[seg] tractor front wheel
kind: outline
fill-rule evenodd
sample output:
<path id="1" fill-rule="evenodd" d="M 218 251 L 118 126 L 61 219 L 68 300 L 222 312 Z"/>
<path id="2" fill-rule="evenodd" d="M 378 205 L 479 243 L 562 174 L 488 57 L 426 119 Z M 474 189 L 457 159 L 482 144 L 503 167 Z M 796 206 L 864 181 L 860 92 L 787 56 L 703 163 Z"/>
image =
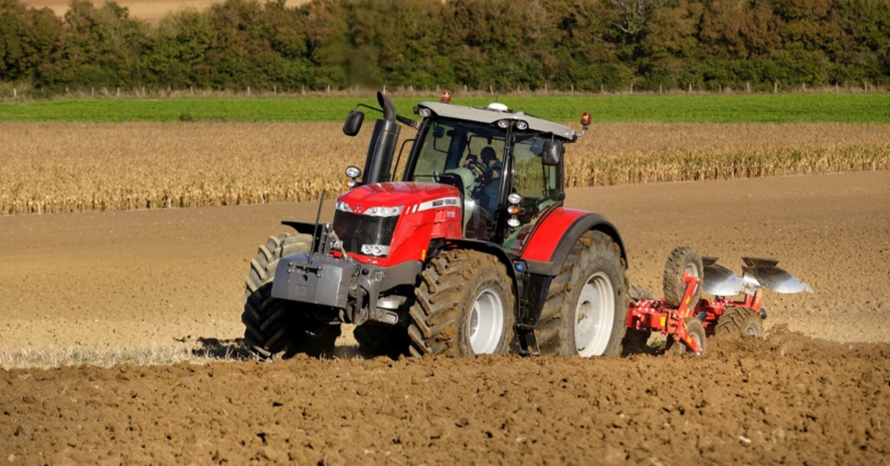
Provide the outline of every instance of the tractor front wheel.
<path id="1" fill-rule="evenodd" d="M 541 354 L 566 357 L 576 354 L 585 357 L 605 355 L 610 356 L 619 356 L 626 329 L 626 316 L 628 308 L 625 268 L 618 245 L 606 234 L 592 230 L 582 235 L 573 246 L 563 265 L 562 272 L 551 281 L 536 332 Z"/>
<path id="2" fill-rule="evenodd" d="M 470 356 L 482 354 L 504 354 L 515 336 L 513 331 L 515 302 L 512 283 L 504 265 L 491 255 L 471 250 L 454 249 L 442 252 L 432 259 L 423 271 L 420 285 L 415 291 L 416 299 L 409 312 L 411 320 L 408 328 L 409 344 L 409 354 L 416 356 L 446 354 L 461 356 Z"/>
<path id="3" fill-rule="evenodd" d="M 245 326 L 244 342 L 248 349 L 261 358 L 290 357 L 298 353 L 304 353 L 317 357 L 333 354 L 334 342 L 341 333 L 340 324 L 331 325 L 317 320 L 300 308 L 300 304 L 271 298 L 271 287 L 279 260 L 288 255 L 308 252 L 311 245 L 311 237 L 307 235 L 282 235 L 270 237 L 266 244 L 259 246 L 259 251 L 256 258 L 250 261 L 251 268 L 245 280 L 246 287 L 242 320 Z"/>

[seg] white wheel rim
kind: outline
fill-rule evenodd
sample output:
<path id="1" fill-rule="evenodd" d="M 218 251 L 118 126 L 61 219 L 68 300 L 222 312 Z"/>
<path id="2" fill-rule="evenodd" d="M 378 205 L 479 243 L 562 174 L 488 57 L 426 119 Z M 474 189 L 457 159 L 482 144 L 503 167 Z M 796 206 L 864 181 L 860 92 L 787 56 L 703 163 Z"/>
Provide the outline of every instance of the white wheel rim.
<path id="1" fill-rule="evenodd" d="M 603 272 L 598 272 L 589 278 L 582 289 L 576 306 L 574 324 L 575 346 L 580 356 L 586 357 L 603 355 L 606 350 L 611 336 L 615 315 L 615 308 L 614 289 L 610 280 Z"/>
<path id="2" fill-rule="evenodd" d="M 475 354 L 493 354 L 497 349 L 503 334 L 504 318 L 504 307 L 500 295 L 487 288 L 477 296 L 472 306 L 467 322 L 467 332 L 471 348 Z"/>

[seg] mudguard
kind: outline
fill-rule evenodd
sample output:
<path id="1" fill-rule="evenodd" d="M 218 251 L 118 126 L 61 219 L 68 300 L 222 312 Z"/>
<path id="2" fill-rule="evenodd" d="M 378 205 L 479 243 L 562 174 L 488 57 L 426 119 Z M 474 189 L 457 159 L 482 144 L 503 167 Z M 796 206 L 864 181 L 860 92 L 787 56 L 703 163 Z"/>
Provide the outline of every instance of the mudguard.
<path id="1" fill-rule="evenodd" d="M 530 273 L 552 277 L 558 275 L 572 247 L 581 235 L 590 230 L 600 231 L 612 238 L 619 247 L 626 267 L 627 261 L 625 246 L 615 226 L 602 215 L 574 209 L 557 208 L 547 216 L 537 228 L 521 256 L 526 262 Z"/>

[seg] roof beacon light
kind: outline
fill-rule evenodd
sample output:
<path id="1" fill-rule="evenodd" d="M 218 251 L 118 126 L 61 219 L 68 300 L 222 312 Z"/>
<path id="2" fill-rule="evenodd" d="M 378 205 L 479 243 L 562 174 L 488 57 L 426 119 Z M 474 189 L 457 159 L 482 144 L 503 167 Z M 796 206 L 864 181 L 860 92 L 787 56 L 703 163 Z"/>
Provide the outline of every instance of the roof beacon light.
<path id="1" fill-rule="evenodd" d="M 580 135 L 577 135 L 577 137 L 582 137 L 591 124 L 592 117 L 590 112 L 583 112 L 581 117 L 580 122 L 582 126 L 582 131 Z"/>
<path id="2" fill-rule="evenodd" d="M 488 110 L 496 111 L 501 112 L 506 112 L 510 109 L 505 104 L 494 102 L 496 103 L 490 103 L 487 107 Z"/>
<path id="3" fill-rule="evenodd" d="M 440 101 L 441 103 L 450 104 L 452 96 L 450 91 L 448 90 L 443 90 L 441 94 Z"/>

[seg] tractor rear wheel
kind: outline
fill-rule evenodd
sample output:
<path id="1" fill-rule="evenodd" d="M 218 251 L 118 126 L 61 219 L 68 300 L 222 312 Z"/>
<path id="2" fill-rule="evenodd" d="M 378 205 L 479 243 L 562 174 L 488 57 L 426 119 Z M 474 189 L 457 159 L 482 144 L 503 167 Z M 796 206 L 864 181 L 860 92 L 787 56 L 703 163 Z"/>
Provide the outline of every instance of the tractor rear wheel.
<path id="1" fill-rule="evenodd" d="M 742 307 L 726 307 L 723 313 L 720 317 L 714 329 L 714 335 L 718 337 L 722 335 L 748 335 L 757 338 L 763 337 L 763 329 L 762 318 L 760 314 L 752 310 Z"/>
<path id="2" fill-rule="evenodd" d="M 311 237 L 307 235 L 293 235 L 282 234 L 269 238 L 266 244 L 259 246 L 259 251 L 256 258 L 250 261 L 250 271 L 245 279 L 244 309 L 242 315 L 242 321 L 245 325 L 244 343 L 249 349 L 263 359 L 278 357 L 290 357 L 298 353 L 304 353 L 317 357 L 332 354 L 335 341 L 340 334 L 340 325 L 331 325 L 317 320 L 300 308 L 300 304 L 271 298 L 271 288 L 277 266 L 280 258 L 288 255 L 308 252 L 311 245 Z"/>
<path id="3" fill-rule="evenodd" d="M 686 274 L 697 277 L 701 280 L 703 276 L 703 265 L 701 257 L 694 249 L 687 247 L 677 247 L 670 254 L 665 265 L 663 277 L 663 285 L 666 304 L 673 308 L 679 308 L 686 291 L 684 280 Z M 698 282 L 688 305 L 691 309 L 697 305 L 701 295 L 701 281 Z"/>
<path id="4" fill-rule="evenodd" d="M 414 356 L 447 354 L 459 356 L 471 356 L 481 354 L 504 354 L 514 338 L 515 299 L 511 280 L 504 265 L 495 256 L 471 250 L 454 249 L 441 252 L 425 267 L 419 287 L 415 289 L 415 302 L 409 310 L 410 322 L 407 333 L 410 339 L 409 353 Z"/>
<path id="5" fill-rule="evenodd" d="M 626 316 L 628 308 L 625 266 L 619 247 L 611 238 L 602 232 L 591 231 L 582 235 L 573 246 L 563 265 L 561 273 L 552 279 L 536 331 L 541 354 L 566 357 L 576 354 L 586 357 L 603 355 L 619 356 L 626 329 Z"/>

